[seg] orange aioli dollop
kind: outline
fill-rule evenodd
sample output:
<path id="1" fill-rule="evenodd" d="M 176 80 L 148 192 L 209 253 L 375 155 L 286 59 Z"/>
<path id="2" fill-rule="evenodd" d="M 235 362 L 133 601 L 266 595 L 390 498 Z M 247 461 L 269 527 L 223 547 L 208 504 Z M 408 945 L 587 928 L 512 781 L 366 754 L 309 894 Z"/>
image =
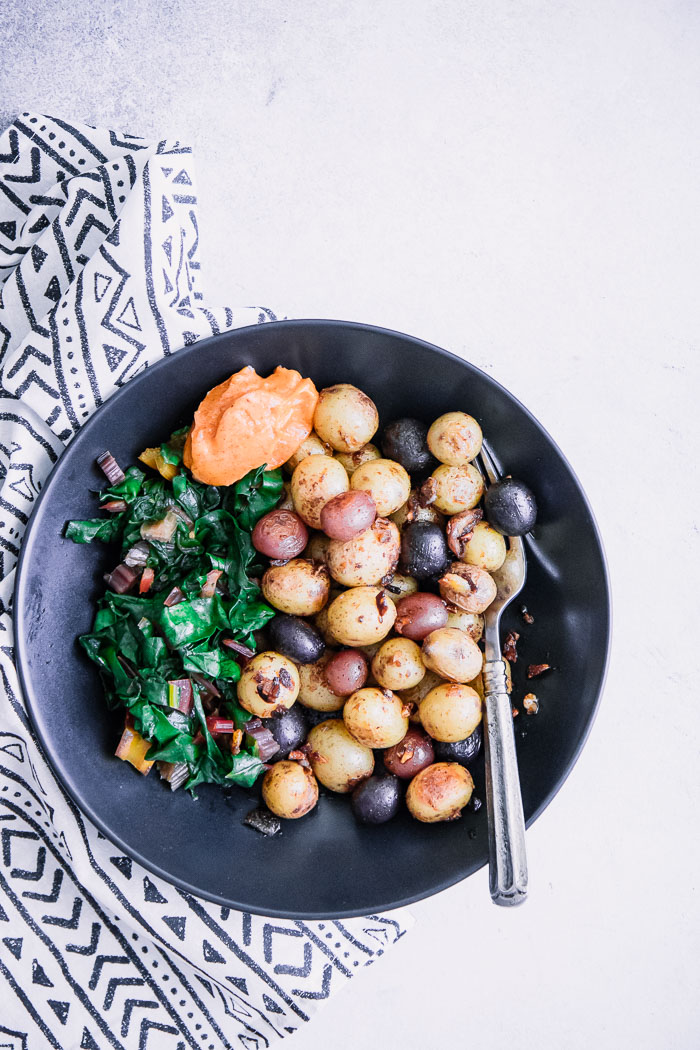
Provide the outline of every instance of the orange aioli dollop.
<path id="1" fill-rule="evenodd" d="M 288 459 L 311 432 L 318 394 L 313 382 L 296 371 L 278 366 L 270 376 L 260 377 L 251 366 L 246 366 L 222 383 L 211 389 L 197 408 L 184 448 L 184 462 L 198 481 L 214 485 L 229 485 L 239 480 L 251 470 L 265 464 L 269 470 L 279 467 Z"/>

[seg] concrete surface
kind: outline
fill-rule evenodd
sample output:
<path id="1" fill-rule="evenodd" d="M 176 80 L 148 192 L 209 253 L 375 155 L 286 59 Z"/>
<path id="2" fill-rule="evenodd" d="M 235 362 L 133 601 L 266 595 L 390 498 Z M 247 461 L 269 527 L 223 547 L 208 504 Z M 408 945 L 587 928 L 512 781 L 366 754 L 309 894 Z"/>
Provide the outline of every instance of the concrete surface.
<path id="1" fill-rule="evenodd" d="M 610 558 L 615 607 L 615 649 L 602 708 L 588 746 L 558 798 L 530 831 L 531 900 L 515 913 L 490 906 L 485 872 L 414 909 L 418 925 L 386 958 L 353 981 L 292 1043 L 296 1050 L 443 1047 L 691 1050 L 700 1044 L 699 960 L 697 635 L 698 607 L 698 369 L 700 248 L 697 177 L 700 155 L 700 8 L 686 0 L 523 0 L 236 2 L 72 3 L 8 0 L 0 10 L 0 125 L 19 110 L 32 109 L 151 136 L 175 133 L 197 146 L 204 258 L 210 297 L 219 302 L 267 304 L 290 315 L 357 319 L 401 329 L 461 353 L 505 383 L 544 423 L 575 466 L 595 508 Z"/>

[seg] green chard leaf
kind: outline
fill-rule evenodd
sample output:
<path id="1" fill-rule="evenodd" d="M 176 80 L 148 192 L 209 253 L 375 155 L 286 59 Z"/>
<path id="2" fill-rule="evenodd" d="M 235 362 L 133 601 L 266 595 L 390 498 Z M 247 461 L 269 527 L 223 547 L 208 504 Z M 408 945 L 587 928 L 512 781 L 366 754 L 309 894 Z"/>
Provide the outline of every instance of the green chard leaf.
<path id="1" fill-rule="evenodd" d="M 99 518 L 83 520 L 74 520 L 68 522 L 64 533 L 66 537 L 76 543 L 90 543 L 96 540 L 106 543 L 113 542 L 120 538 L 124 525 L 123 519 L 124 512 L 105 518 Z"/>
<path id="2" fill-rule="evenodd" d="M 125 480 L 116 485 L 110 487 L 100 492 L 100 501 L 105 502 L 109 500 L 121 499 L 131 505 L 140 493 L 145 476 L 144 472 L 134 466 L 130 466 L 125 472 Z"/>
<path id="3" fill-rule="evenodd" d="M 229 622 L 221 597 L 215 594 L 213 598 L 199 598 L 182 601 L 170 607 L 161 606 L 158 621 L 162 629 L 166 642 L 174 648 L 180 648 L 184 646 L 193 646 L 211 637 L 216 630 L 228 628 Z"/>
<path id="4" fill-rule="evenodd" d="M 201 783 L 252 785 L 264 768 L 252 744 L 235 756 L 209 733 L 199 688 L 193 689 L 193 710 L 190 715 L 169 706 L 172 683 L 199 673 L 216 682 L 221 695 L 219 710 L 242 730 L 252 716 L 237 704 L 236 683 L 240 676 L 239 664 L 221 646 L 221 636 L 230 635 L 255 649 L 253 634 L 276 614 L 264 601 L 255 577 L 260 574 L 250 533 L 257 520 L 276 505 L 283 487 L 280 471 L 253 470 L 233 487 L 221 488 L 198 483 L 182 466 L 171 482 L 161 477 L 149 478 L 137 467 L 128 468 L 124 481 L 101 492 L 100 502 L 118 498 L 126 503 L 126 511 L 106 517 L 68 523 L 65 535 L 77 542 L 121 542 L 122 556 L 141 539 L 141 525 L 163 518 L 170 508 L 180 508 L 188 518 L 179 522 L 171 543 L 149 541 L 147 564 L 155 573 L 148 593 L 120 595 L 108 590 L 98 601 L 92 631 L 79 639 L 83 650 L 99 669 L 108 706 L 124 708 L 133 715 L 136 730 L 150 742 L 149 760 L 188 764 L 189 776 L 186 786 L 192 794 Z M 187 427 L 160 446 L 165 461 L 180 466 Z M 199 597 L 209 571 L 220 570 L 222 591 L 207 599 Z M 163 600 L 177 586 L 186 598 L 167 608 Z"/>
<path id="5" fill-rule="evenodd" d="M 206 646 L 199 646 L 183 653 L 183 666 L 186 671 L 195 671 L 203 674 L 212 679 L 224 679 L 236 682 L 240 677 L 240 668 L 237 662 L 227 656 L 220 650 L 207 649 Z"/>
<path id="6" fill-rule="evenodd" d="M 275 507 L 282 493 L 283 483 L 281 470 L 266 471 L 264 465 L 251 471 L 235 484 L 229 492 L 225 501 L 226 507 L 234 513 L 241 527 L 250 532 L 260 518 Z"/>
<path id="7" fill-rule="evenodd" d="M 260 774 L 263 770 L 263 764 L 260 758 L 247 752 L 243 751 L 232 757 L 232 768 L 230 772 L 226 774 L 226 779 L 245 787 L 251 787 L 255 782 Z"/>
<path id="8" fill-rule="evenodd" d="M 162 745 L 153 744 L 147 755 L 148 760 L 175 763 L 186 763 L 191 766 L 195 764 L 200 750 L 190 735 L 185 733 L 180 733 L 176 737 Z"/>
<path id="9" fill-rule="evenodd" d="M 195 481 L 186 474 L 181 473 L 172 480 L 173 495 L 182 508 L 193 521 L 219 506 L 221 497 L 218 487 L 204 485 Z"/>
<path id="10" fill-rule="evenodd" d="M 190 427 L 186 426 L 175 431 L 166 443 L 161 444 L 160 451 L 162 458 L 168 463 L 174 465 L 178 465 L 182 462 L 184 446 Z"/>

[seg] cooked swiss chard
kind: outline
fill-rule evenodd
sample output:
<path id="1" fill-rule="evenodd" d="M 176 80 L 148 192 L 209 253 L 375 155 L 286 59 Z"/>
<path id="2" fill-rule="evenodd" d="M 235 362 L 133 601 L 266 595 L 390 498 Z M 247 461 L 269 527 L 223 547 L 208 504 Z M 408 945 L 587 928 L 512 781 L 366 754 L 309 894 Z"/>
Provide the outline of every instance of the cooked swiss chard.
<path id="1" fill-rule="evenodd" d="M 236 703 L 236 683 L 240 675 L 239 663 L 255 646 L 253 634 L 270 620 L 275 612 L 263 599 L 256 577 L 261 571 L 250 535 L 257 521 L 278 503 L 282 490 L 281 472 L 257 468 L 229 488 L 200 484 L 181 466 L 185 429 L 159 448 L 145 450 L 140 458 L 161 475 L 153 478 L 134 466 L 98 495 L 106 516 L 67 524 L 65 535 L 77 543 L 102 542 L 120 545 L 121 561 L 105 578 L 107 591 L 99 600 L 92 631 L 79 639 L 84 651 L 99 666 L 109 707 L 125 709 L 125 730 L 116 753 L 146 774 L 156 760 L 172 786 L 183 782 L 191 792 L 201 783 L 253 785 L 270 751 L 258 739 L 256 719 L 246 733 L 251 716 Z M 122 472 L 109 456 L 110 477 L 120 477 Z"/>

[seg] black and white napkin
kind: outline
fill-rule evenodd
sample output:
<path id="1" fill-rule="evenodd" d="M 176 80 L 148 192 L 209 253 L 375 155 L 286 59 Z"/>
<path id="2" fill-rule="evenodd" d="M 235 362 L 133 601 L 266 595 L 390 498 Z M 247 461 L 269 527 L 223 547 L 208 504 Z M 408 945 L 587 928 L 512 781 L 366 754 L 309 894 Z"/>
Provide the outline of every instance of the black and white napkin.
<path id="1" fill-rule="evenodd" d="M 209 307 L 203 291 L 191 146 L 175 141 L 148 142 L 138 137 L 24 112 L 0 138 L 0 900 L 0 1046 L 15 1048 L 182 1050 L 261 1049 L 298 1028 L 334 990 L 403 935 L 411 920 L 405 911 L 334 923 L 271 920 L 211 905 L 151 875 L 119 851 L 84 818 L 62 790 L 32 736 L 14 668 L 11 603 L 17 555 L 32 506 L 51 467 L 80 426 L 106 398 L 150 364 L 205 336 L 275 318 L 269 309 Z"/>

